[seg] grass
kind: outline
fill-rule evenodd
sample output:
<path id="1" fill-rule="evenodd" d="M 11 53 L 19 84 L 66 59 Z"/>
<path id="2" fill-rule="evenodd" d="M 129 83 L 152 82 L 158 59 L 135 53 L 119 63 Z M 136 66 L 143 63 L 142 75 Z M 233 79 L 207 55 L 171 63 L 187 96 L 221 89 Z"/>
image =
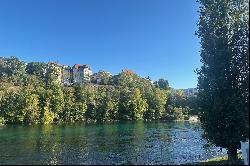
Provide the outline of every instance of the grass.
<path id="1" fill-rule="evenodd" d="M 204 160 L 199 162 L 184 164 L 185 165 L 228 165 L 228 157 L 226 154 L 226 156 L 211 158 L 213 159 Z M 238 164 L 239 165 L 243 165 L 242 158 L 242 154 L 240 153 L 238 153 L 238 159 L 239 157 Z"/>

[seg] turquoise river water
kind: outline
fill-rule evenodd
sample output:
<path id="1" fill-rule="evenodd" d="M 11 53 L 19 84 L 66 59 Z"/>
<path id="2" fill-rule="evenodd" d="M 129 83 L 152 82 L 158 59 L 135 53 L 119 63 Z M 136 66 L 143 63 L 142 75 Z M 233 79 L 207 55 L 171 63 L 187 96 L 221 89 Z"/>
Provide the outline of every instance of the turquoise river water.
<path id="1" fill-rule="evenodd" d="M 103 124 L 95 124 L 61 125 L 39 126 L 0 126 L 0 164 L 89 164 L 93 165 L 106 164 L 145 164 L 149 165 L 160 164 L 181 164 L 194 162 L 225 154 L 225 150 L 212 146 L 206 146 L 206 141 L 202 137 L 202 130 L 199 123 L 183 122 L 151 122 L 145 123 L 141 122 L 131 123 L 125 123 Z"/>

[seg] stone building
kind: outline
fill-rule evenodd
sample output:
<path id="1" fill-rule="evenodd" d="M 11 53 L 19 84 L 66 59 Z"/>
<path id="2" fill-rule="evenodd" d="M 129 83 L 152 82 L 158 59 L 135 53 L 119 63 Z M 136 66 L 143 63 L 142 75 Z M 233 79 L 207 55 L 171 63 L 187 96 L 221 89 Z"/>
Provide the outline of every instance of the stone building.
<path id="1" fill-rule="evenodd" d="M 72 68 L 72 83 L 77 83 L 75 82 L 79 83 L 90 82 L 90 77 L 92 74 L 92 72 L 89 66 L 87 65 L 83 65 L 75 64 Z"/>
<path id="2" fill-rule="evenodd" d="M 71 67 L 66 65 L 62 65 L 58 63 L 54 62 L 49 62 L 48 65 L 48 71 L 54 76 L 52 77 L 56 77 L 56 79 L 59 83 L 66 84 L 79 83 L 90 82 L 90 77 L 92 74 L 92 72 L 89 66 L 87 65 L 83 65 L 75 64 L 71 69 Z"/>
<path id="3" fill-rule="evenodd" d="M 70 84 L 71 82 L 71 67 L 69 66 L 64 65 L 62 68 L 62 83 L 65 84 Z"/>

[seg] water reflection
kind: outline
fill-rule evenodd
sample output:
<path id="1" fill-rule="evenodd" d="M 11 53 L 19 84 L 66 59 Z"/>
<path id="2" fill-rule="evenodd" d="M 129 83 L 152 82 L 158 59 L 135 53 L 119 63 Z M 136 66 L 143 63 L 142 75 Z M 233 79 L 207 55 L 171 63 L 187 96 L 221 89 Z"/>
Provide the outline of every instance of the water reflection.
<path id="1" fill-rule="evenodd" d="M 169 123 L 159 123 L 155 122 L 145 123 L 141 122 L 135 123 L 128 123 L 104 124 L 87 125 L 77 124 L 73 125 L 53 126 L 49 125 L 28 127 L 22 126 L 6 126 L 0 129 L 0 164 L 88 164 L 147 164 L 151 165 L 158 164 L 177 164 L 193 162 L 208 158 L 217 155 L 226 154 L 224 149 L 221 153 L 219 148 L 213 147 L 204 147 L 206 141 L 201 138 L 202 131 L 198 123 L 177 122 Z"/>

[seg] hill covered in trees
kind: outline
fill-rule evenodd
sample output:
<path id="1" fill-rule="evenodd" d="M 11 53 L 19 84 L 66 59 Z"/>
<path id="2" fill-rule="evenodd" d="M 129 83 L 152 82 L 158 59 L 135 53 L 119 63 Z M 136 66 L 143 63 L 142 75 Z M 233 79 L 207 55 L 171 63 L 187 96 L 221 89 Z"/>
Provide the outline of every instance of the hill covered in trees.
<path id="1" fill-rule="evenodd" d="M 58 76 L 57 70 L 48 64 L 39 62 L 26 63 L 15 57 L 6 58 L 0 57 L 0 123 L 7 124 L 37 124 L 64 123 L 87 122 L 99 122 L 129 120 L 135 121 L 140 120 L 148 121 L 153 120 L 177 120 L 188 119 L 190 115 L 197 114 L 196 95 L 187 96 L 180 90 L 175 90 L 169 87 L 168 80 L 160 79 L 152 84 L 149 80 L 141 77 L 133 72 L 125 70 L 118 74 L 111 77 L 103 77 L 103 81 L 99 84 L 91 82 L 82 84 L 76 83 L 69 86 L 64 86 L 56 81 Z"/>

